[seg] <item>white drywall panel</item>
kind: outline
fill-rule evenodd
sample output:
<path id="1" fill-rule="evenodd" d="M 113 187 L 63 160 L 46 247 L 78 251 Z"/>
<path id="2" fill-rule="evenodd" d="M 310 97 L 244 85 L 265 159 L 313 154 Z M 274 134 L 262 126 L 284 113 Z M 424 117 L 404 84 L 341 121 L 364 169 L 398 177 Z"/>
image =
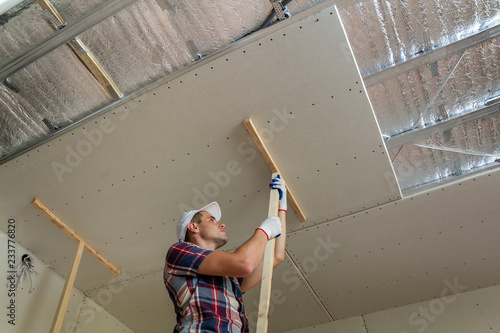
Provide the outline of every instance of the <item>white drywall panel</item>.
<path id="1" fill-rule="evenodd" d="M 323 302 L 336 319 L 340 319 L 440 297 L 445 281 L 458 281 L 470 290 L 491 286 L 500 283 L 500 269 L 496 264 L 500 259 L 500 244 L 497 240 L 500 233 L 498 221 L 498 194 L 500 190 L 500 171 L 493 172 L 464 180 L 453 184 L 330 222 L 300 230 L 291 234 L 287 245 L 291 255 Z"/>
<path id="2" fill-rule="evenodd" d="M 483 333 L 500 331 L 500 320 L 498 316 L 500 309 L 500 285 L 467 292 L 460 292 L 455 296 L 440 297 L 426 302 L 422 302 L 373 313 L 362 316 L 358 316 L 324 324 L 311 326 L 306 328 L 287 331 L 287 333 L 295 333 L 310 332 L 319 333 L 323 332 L 333 333 L 337 332 L 348 333 L 400 333 L 423 332 L 435 333 L 450 332 L 462 333 L 477 332 Z M 443 289 L 448 287 L 443 283 Z"/>
<path id="3" fill-rule="evenodd" d="M 269 332 L 279 332 L 300 327 L 307 327 L 312 325 L 331 321 L 331 317 L 302 276 L 294 266 L 290 260 L 286 257 L 284 261 L 273 271 L 273 277 L 269 313 Z M 245 293 L 244 298 L 245 308 L 251 330 L 251 332 L 255 332 L 258 311 L 260 284 L 257 287 Z M 303 307 L 307 307 L 307 311 L 302 311 Z"/>
<path id="4" fill-rule="evenodd" d="M 104 332 L 109 333 L 133 333 L 133 331 L 97 304 L 91 299 L 85 297 L 79 308 L 80 310 L 77 319 L 75 332 L 84 333 Z M 68 333 L 72 333 L 74 331 L 67 331 Z M 135 331 L 137 332 L 143 332 L 142 331 Z"/>
<path id="5" fill-rule="evenodd" d="M 103 288 L 88 291 L 86 295 L 96 302 L 123 323 L 136 332 L 152 333 L 157 332 L 172 331 L 176 321 L 175 314 L 173 306 L 163 282 L 163 272 L 158 272 L 128 279 L 121 282 L 115 283 Z"/>
<path id="6" fill-rule="evenodd" d="M 308 333 L 312 332 L 317 333 L 367 333 L 363 320 L 361 316 L 357 316 L 346 319 L 308 327 L 286 331 L 288 333 Z"/>
<path id="7" fill-rule="evenodd" d="M 421 332 L 438 333 L 445 332 L 466 333 L 471 332 L 484 333 L 500 331 L 500 323 L 498 319 L 498 314 L 500 310 L 500 286 L 495 286 L 468 292 L 460 293 L 456 296 L 437 298 L 430 301 L 413 304 L 385 311 L 378 312 L 363 316 L 369 333 L 398 333 Z M 496 314 L 494 317 L 485 313 Z M 448 287 L 443 283 L 443 289 Z M 490 302 L 494 297 L 496 301 Z"/>
<path id="8" fill-rule="evenodd" d="M 6 333 L 47 333 L 50 329 L 65 282 L 64 278 L 53 272 L 51 268 L 36 257 L 33 253 L 16 243 L 14 247 L 16 265 L 20 263 L 23 254 L 27 254 L 31 256 L 36 274 L 33 275 L 35 290 L 30 292 L 31 284 L 27 275 L 22 281 L 22 287 L 18 287 L 14 295 L 10 295 L 10 284 L 2 288 L 0 298 L 2 306 L 6 310 L 0 322 L 0 331 Z M 61 332 L 67 333 L 74 332 L 88 333 L 93 332 L 133 332 L 100 307 L 86 304 L 89 300 L 85 299 L 84 294 L 75 288 L 73 288 L 64 319 Z M 0 248 L 4 249 L 0 258 L 0 272 L 7 274 L 8 276 L 12 275 L 8 254 L 8 238 L 6 234 L 0 231 Z M 15 309 L 12 317 L 7 317 L 7 307 L 11 303 L 14 299 Z M 7 322 L 13 319 L 15 326 Z M 86 329 L 90 324 L 92 329 Z M 17 220 L 14 225 L 19 225 Z M 15 282 L 19 281 L 17 276 Z"/>
<path id="9" fill-rule="evenodd" d="M 490 325 L 491 330 L 496 331 L 500 331 L 500 316 L 498 315 L 500 312 L 500 286 L 496 285 L 496 286 L 488 288 L 480 289 L 473 292 L 464 294 L 472 303 L 476 305 L 482 316 L 478 316 L 479 320 L 483 320 Z"/>

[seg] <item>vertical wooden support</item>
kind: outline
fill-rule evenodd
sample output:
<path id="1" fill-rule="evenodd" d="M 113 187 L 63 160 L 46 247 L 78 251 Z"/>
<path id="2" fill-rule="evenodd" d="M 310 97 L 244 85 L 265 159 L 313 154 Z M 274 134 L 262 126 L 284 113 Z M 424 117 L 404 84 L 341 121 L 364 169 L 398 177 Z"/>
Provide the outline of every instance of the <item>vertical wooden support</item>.
<path id="1" fill-rule="evenodd" d="M 91 246 L 81 237 L 75 232 L 71 229 L 61 220 L 54 214 L 42 203 L 37 198 L 32 201 L 33 206 L 53 223 L 67 235 L 77 243 L 83 243 L 86 251 L 91 255 L 107 269 L 111 272 L 116 276 L 120 275 L 120 270 L 114 265 L 105 258 Z"/>
<path id="2" fill-rule="evenodd" d="M 263 260 L 263 269 L 260 293 L 259 305 L 257 322 L 256 333 L 266 333 L 268 328 L 268 316 L 270 301 L 274 260 L 275 239 L 273 238 L 267 242 Z M 277 190 L 270 190 L 270 196 L 268 216 L 278 216 L 279 193 Z M 271 178 L 276 178 L 279 173 L 273 173 Z"/>
<path id="3" fill-rule="evenodd" d="M 50 332 L 53 333 L 59 333 L 61 329 L 71 293 L 82 256 L 83 251 L 85 250 L 116 276 L 120 275 L 120 271 L 117 267 L 113 265 L 100 254 L 64 223 L 37 199 L 33 199 L 32 205 L 72 239 L 79 244 L 61 296 L 59 302 Z"/>
<path id="4" fill-rule="evenodd" d="M 69 300 L 79 266 L 83 252 L 85 246 L 83 242 L 79 242 L 77 250 L 62 293 L 59 302 L 55 316 L 52 325 L 50 333 L 60 333 L 64 317 L 68 304 Z"/>

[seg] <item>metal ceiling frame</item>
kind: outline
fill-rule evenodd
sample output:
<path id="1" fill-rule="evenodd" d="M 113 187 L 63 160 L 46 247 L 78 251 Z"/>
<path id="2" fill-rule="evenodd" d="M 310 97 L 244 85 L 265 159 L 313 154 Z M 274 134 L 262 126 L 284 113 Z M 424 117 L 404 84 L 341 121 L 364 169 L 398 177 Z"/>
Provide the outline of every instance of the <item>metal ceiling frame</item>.
<path id="1" fill-rule="evenodd" d="M 461 52 L 498 37 L 500 37 L 500 25 L 496 25 L 492 27 L 470 36 L 450 44 L 425 53 L 409 60 L 381 70 L 375 73 L 363 77 L 363 80 L 366 87 L 371 87 L 384 81 L 391 78 L 445 58 L 453 54 Z"/>
<path id="2" fill-rule="evenodd" d="M 104 20 L 114 15 L 123 9 L 137 1 L 135 0 L 110 0 L 105 3 L 95 8 L 76 21 L 66 26 L 48 37 L 26 51 L 18 57 L 0 67 L 0 81 L 4 80 L 13 74 L 59 47 L 67 43 L 82 33 Z M 325 2 L 329 6 L 335 4 L 339 7 L 344 7 L 355 3 L 359 0 L 329 0 L 305 10 L 309 13 L 311 9 L 324 8 Z M 302 16 L 300 12 L 293 17 Z"/>
<path id="3" fill-rule="evenodd" d="M 244 46 L 270 32 L 276 31 L 305 17 L 335 4 L 340 8 L 355 4 L 359 0 L 328 0 L 296 14 L 292 17 L 251 34 L 202 59 L 196 61 L 131 94 L 120 99 L 109 103 L 95 112 L 31 145 L 11 155 L 0 157 L 0 165 L 14 159 L 32 149 L 44 144 L 88 122 L 150 91 L 155 88 L 172 80 L 236 49 Z M 0 81 L 4 79 L 71 40 L 80 34 L 135 2 L 135 0 L 110 0 L 91 11 L 76 21 L 56 32 L 27 51 L 19 57 L 11 61 L 0 68 Z M 500 36 L 500 25 L 496 25 L 487 29 L 461 40 L 425 53 L 405 62 L 382 70 L 376 73 L 364 77 L 363 80 L 366 87 L 372 86 L 390 78 L 444 58 L 450 55 L 470 48 Z M 482 117 L 495 115 L 498 111 L 498 105 L 493 105 L 470 113 L 470 114 L 447 120 L 436 125 L 417 131 L 413 131 L 394 136 L 385 142 L 388 149 L 404 144 L 413 142 L 432 133 L 445 130 Z"/>
<path id="4" fill-rule="evenodd" d="M 272 25 L 264 29 L 259 30 L 230 44 L 216 52 L 200 59 L 132 93 L 110 103 L 89 115 L 73 123 L 50 134 L 45 138 L 30 145 L 11 155 L 0 157 L 0 165 L 16 158 L 35 148 L 47 143 L 56 138 L 126 103 L 137 98 L 162 85 L 198 68 L 237 49 L 247 45 L 271 33 L 279 30 L 324 9 L 336 4 L 336 0 L 328 0 L 303 11 L 285 20 Z M 80 20 L 71 25 L 75 31 L 69 31 L 63 35 L 58 32 L 48 38 L 41 43 L 57 43 L 51 39 L 57 39 L 58 46 L 63 45 L 80 33 L 91 27 Z M 92 21 L 96 24 L 102 21 L 92 15 L 101 16 L 96 9 L 86 16 L 88 22 Z M 109 0 L 109 2 L 124 2 L 131 3 L 136 0 Z M 4 68 L 0 68 L 0 79 L 2 76 Z M 41 50 L 45 48 L 44 45 L 40 45 Z M 80 30 L 85 26 L 88 26 L 85 30 Z M 70 26 L 60 31 L 63 32 Z"/>
<path id="5" fill-rule="evenodd" d="M 389 149 L 395 148 L 403 145 L 412 143 L 418 140 L 431 136 L 435 134 L 464 124 L 481 118 L 486 118 L 498 115 L 500 112 L 500 103 L 497 103 L 490 106 L 484 107 L 466 114 L 446 120 L 431 126 L 417 130 L 409 131 L 390 138 L 386 141 L 386 147 Z"/>
<path id="6" fill-rule="evenodd" d="M 24 68 L 50 52 L 70 41 L 93 26 L 110 17 L 127 7 L 137 0 L 110 0 L 105 3 L 95 8 L 76 21 L 55 32 L 40 42 L 29 49 L 17 58 L 13 59 L 0 68 L 0 81 L 4 80 L 16 72 Z"/>
<path id="7" fill-rule="evenodd" d="M 421 193 L 429 191 L 438 187 L 438 186 L 442 188 L 451 184 L 462 181 L 462 180 L 472 176 L 478 177 L 482 174 L 488 173 L 500 169 L 500 163 L 490 163 L 473 169 L 467 170 L 463 170 L 461 175 L 454 176 L 450 176 L 436 180 L 426 183 L 421 184 L 407 189 L 402 189 L 403 197 L 405 198 L 417 195 Z"/>

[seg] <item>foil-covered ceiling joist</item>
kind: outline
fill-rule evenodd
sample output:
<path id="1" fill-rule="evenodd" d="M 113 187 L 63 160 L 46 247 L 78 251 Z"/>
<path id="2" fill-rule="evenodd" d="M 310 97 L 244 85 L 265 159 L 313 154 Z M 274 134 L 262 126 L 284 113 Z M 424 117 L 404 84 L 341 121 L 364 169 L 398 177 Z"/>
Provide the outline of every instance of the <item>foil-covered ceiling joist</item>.
<path id="1" fill-rule="evenodd" d="M 428 127 L 444 121 L 450 118 L 455 118 L 482 108 L 491 94 L 499 90 L 500 74 L 500 50 L 497 38 L 486 42 L 472 48 L 461 54 L 454 54 L 437 62 L 439 76 L 434 76 L 430 70 L 424 66 L 385 81 L 368 89 L 369 94 L 383 134 L 388 137 L 395 137 L 407 132 Z"/>
<path id="2" fill-rule="evenodd" d="M 365 86 L 369 87 L 377 84 L 381 82 L 394 77 L 416 69 L 423 66 L 434 63 L 438 61 L 446 58 L 455 53 L 461 53 L 471 48 L 496 38 L 500 36 L 500 24 L 499 24 L 448 45 L 438 48 L 432 50 L 408 60 L 394 65 L 365 76 L 363 78 Z"/>
<path id="3" fill-rule="evenodd" d="M 21 148 L 38 143 L 50 136 L 51 132 L 43 121 L 45 119 L 62 129 L 83 118 L 104 105 L 110 103 L 110 98 L 88 70 L 81 65 L 69 48 L 63 47 L 57 49 L 9 77 L 8 83 L 16 88 L 17 92 L 0 88 L 0 123 L 1 127 L 0 136 L 0 153 L 10 156 Z"/>
<path id="4" fill-rule="evenodd" d="M 429 137 L 417 139 L 410 143 L 389 150 L 394 169 L 398 176 L 398 180 L 404 195 L 409 195 L 426 188 L 434 186 L 437 181 L 441 185 L 472 173 L 498 167 L 500 160 L 500 144 L 498 140 L 500 133 L 500 117 L 498 113 L 499 105 L 495 105 L 497 113 L 484 115 L 450 128 L 436 129 Z"/>
<path id="5" fill-rule="evenodd" d="M 457 179 L 457 177 L 498 165 L 498 105 L 484 103 L 500 89 L 500 60 L 499 56 L 500 14 L 497 0 L 474 2 L 463 0 L 452 1 L 402 1 L 398 0 L 372 1 L 361 0 L 341 7 L 339 11 L 369 95 L 383 135 L 387 138 L 386 142 L 401 189 L 405 195 L 415 189 Z"/>
<path id="6" fill-rule="evenodd" d="M 406 132 L 390 138 L 385 142 L 388 149 L 396 148 L 406 144 L 412 143 L 418 140 L 431 136 L 436 133 L 445 131 L 472 121 L 483 118 L 489 118 L 493 116 L 497 116 L 500 112 L 500 103 L 484 107 L 472 112 L 440 122 L 428 127 L 422 129 Z"/>
<path id="7" fill-rule="evenodd" d="M 362 0 L 344 7 L 340 8 L 341 17 L 362 74 L 364 76 L 409 60 L 433 49 L 442 47 L 467 37 L 498 23 L 499 16 L 497 0 L 472 1 L 465 0 L 447 1 L 432 0 L 426 1 L 403 0 L 367 1 Z"/>

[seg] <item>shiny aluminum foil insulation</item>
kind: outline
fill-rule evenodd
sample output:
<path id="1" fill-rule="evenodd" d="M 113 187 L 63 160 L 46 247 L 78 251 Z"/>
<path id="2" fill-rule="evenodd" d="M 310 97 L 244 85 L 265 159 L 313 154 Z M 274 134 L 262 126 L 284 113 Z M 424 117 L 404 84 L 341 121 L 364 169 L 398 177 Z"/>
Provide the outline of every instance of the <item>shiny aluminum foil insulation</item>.
<path id="1" fill-rule="evenodd" d="M 414 129 L 429 126 L 444 120 L 472 112 L 481 108 L 493 92 L 500 90 L 500 37 L 469 49 L 464 53 L 454 54 L 436 62 L 437 75 L 433 76 L 430 66 L 424 66 L 381 82 L 368 88 L 368 93 L 383 134 L 391 137 Z"/>
<path id="2" fill-rule="evenodd" d="M 414 190 L 433 184 L 442 180 L 452 180 L 456 177 L 463 176 L 483 169 L 487 166 L 498 165 L 500 156 L 500 143 L 498 139 L 500 135 L 500 116 L 488 118 L 483 118 L 435 134 L 431 137 L 415 141 L 414 143 L 394 148 L 389 151 L 400 186 L 403 191 Z"/>
<path id="3" fill-rule="evenodd" d="M 125 95 L 130 93 L 174 71 L 191 63 L 199 58 L 210 54 L 256 29 L 264 21 L 271 9 L 270 3 L 264 0 L 256 1 L 213 1 L 207 2 L 174 0 L 162 1 L 139 1 L 107 20 L 83 33 L 81 39 L 94 53 L 109 74 Z"/>
<path id="4" fill-rule="evenodd" d="M 271 4 L 266 0 L 225 2 L 221 1 L 202 2 L 194 1 L 160 0 L 156 1 L 149 0 L 137 2 L 78 36 L 91 51 L 125 96 L 195 61 L 198 57 L 210 54 L 260 27 L 271 11 Z M 52 130 L 42 121 L 46 119 L 53 125 L 62 128 L 98 110 L 104 105 L 110 103 L 111 99 L 68 47 L 64 45 L 11 76 L 8 81 L 0 84 L 0 155 L 12 154 L 48 136 Z M 34 3 L 0 26 L 0 65 L 14 58 L 51 34 L 54 30 L 49 23 L 50 16 Z M 66 22 L 72 22 L 105 1 L 68 0 L 53 0 L 52 3 Z"/>
<path id="5" fill-rule="evenodd" d="M 79 37 L 126 96 L 186 66 L 259 29 L 271 14 L 272 6 L 268 0 L 224 1 L 138 0 L 134 4 L 82 33 Z M 367 77 L 373 74 L 472 35 L 500 23 L 499 0 L 392 0 L 388 1 L 374 0 L 353 1 L 343 0 L 338 3 L 341 18 L 362 76 Z M 367 89 L 383 136 L 389 139 L 399 134 L 433 125 L 480 109 L 489 97 L 499 90 L 500 43 L 497 37 L 473 47 L 463 53 L 451 54 L 430 66 L 424 66 L 371 85 Z M 10 77 L 6 82 L 0 83 L 0 155 L 12 154 L 48 136 L 54 125 L 63 128 L 102 108 L 113 101 L 68 47 L 64 45 Z M 389 150 L 402 189 L 411 189 L 476 170 L 498 162 L 498 116 L 486 119 L 477 120 Z M 0 66 L 13 59 L 53 33 L 49 15 L 33 3 L 0 24 Z M 51 0 L 54 6 L 67 23 L 73 22 L 106 1 L 88 0 Z M 287 8 L 292 16 L 321 2 L 309 0 L 296 0 L 288 3 Z"/>
<path id="6" fill-rule="evenodd" d="M 366 77 L 419 56 L 500 24 L 500 9 L 498 1 L 472 1 L 468 0 L 450 1 L 382 1 L 374 0 L 354 2 L 339 9 L 342 20 L 361 74 Z M 366 88 L 383 136 L 388 139 L 403 133 L 428 127 L 484 108 L 488 99 L 500 89 L 500 37 L 486 41 L 463 52 L 454 53 L 436 62 L 376 83 Z M 497 165 L 500 157 L 498 117 L 491 117 L 453 128 L 427 138 L 410 143 L 389 150 L 402 192 L 467 174 L 471 171 Z"/>
<path id="7" fill-rule="evenodd" d="M 498 24 L 500 10 L 498 0 L 366 0 L 362 1 L 352 1 L 350 5 L 340 8 L 340 14 L 359 67 L 363 76 L 405 61 L 422 54 L 430 50 L 444 46 L 469 36 L 489 25 Z"/>

